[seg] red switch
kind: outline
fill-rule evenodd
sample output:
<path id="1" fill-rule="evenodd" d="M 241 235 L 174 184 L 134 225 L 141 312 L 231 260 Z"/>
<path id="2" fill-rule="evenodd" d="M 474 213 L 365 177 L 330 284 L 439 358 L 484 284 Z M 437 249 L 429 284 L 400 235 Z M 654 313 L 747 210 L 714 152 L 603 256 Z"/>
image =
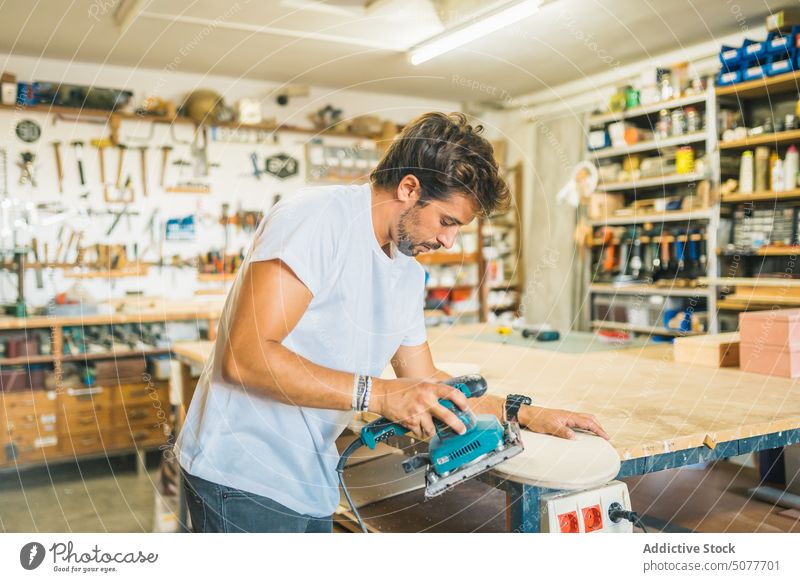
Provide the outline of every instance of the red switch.
<path id="1" fill-rule="evenodd" d="M 577 512 L 574 511 L 558 515 L 559 528 L 561 533 L 579 533 L 579 528 Z"/>
<path id="2" fill-rule="evenodd" d="M 587 533 L 590 532 L 602 529 L 603 527 L 601 510 L 599 505 L 596 505 L 588 507 L 582 509 L 582 513 L 585 527 Z"/>

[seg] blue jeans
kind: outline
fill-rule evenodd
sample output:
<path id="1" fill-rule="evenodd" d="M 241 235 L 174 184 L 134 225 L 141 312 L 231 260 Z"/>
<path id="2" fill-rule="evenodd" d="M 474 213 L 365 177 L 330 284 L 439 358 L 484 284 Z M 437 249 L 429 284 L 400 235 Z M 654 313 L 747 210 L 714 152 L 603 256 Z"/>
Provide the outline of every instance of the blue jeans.
<path id="1" fill-rule="evenodd" d="M 318 518 L 298 513 L 268 498 L 208 481 L 192 475 L 182 470 L 184 481 L 184 488 L 192 524 L 193 531 L 197 533 L 244 533 L 248 532 L 271 533 L 332 533 L 332 517 Z"/>

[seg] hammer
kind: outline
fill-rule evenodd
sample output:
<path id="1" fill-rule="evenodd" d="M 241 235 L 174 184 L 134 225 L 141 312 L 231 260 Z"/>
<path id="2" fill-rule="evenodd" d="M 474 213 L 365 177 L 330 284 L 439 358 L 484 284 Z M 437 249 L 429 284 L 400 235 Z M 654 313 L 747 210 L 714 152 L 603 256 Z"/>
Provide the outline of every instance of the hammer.
<path id="1" fill-rule="evenodd" d="M 119 150 L 118 163 L 115 184 L 116 189 L 120 190 L 122 186 L 122 172 L 124 164 L 124 160 L 127 146 L 121 143 L 116 146 Z"/>
<path id="2" fill-rule="evenodd" d="M 160 181 L 160 185 L 163 187 L 165 183 L 165 178 L 167 167 L 169 155 L 172 149 L 171 146 L 166 145 L 161 147 L 162 153 L 162 163 Z"/>
<path id="3" fill-rule="evenodd" d="M 98 152 L 100 179 L 104 193 L 104 198 L 108 201 L 108 187 L 106 180 L 104 157 L 104 149 L 112 144 L 109 139 L 100 139 L 95 139 L 91 140 L 91 145 L 97 148 Z"/>
<path id="4" fill-rule="evenodd" d="M 83 142 L 78 140 L 70 142 L 72 146 L 75 150 L 75 156 L 76 156 L 79 178 L 81 186 L 85 185 L 85 180 L 83 168 L 82 154 Z"/>
<path id="5" fill-rule="evenodd" d="M 58 182 L 59 192 L 63 194 L 63 171 L 61 155 L 60 149 L 61 143 L 60 141 L 56 141 L 52 143 L 54 150 L 56 166 L 56 171 Z"/>
<path id="6" fill-rule="evenodd" d="M 146 164 L 147 152 L 148 148 L 145 146 L 138 147 L 140 154 L 141 176 L 143 196 L 148 196 L 148 189 L 146 168 Z"/>

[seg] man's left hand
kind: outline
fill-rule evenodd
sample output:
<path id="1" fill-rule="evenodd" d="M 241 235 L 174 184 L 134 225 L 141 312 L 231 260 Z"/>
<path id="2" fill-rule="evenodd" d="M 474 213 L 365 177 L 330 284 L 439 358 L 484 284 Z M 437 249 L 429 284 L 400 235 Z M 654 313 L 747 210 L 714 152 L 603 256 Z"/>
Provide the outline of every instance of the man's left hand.
<path id="1" fill-rule="evenodd" d="M 568 439 L 575 439 L 573 428 L 583 429 L 591 432 L 609 441 L 609 436 L 601 426 L 595 416 L 588 414 L 572 412 L 564 410 L 529 406 L 525 406 L 520 409 L 519 416 L 520 424 L 532 431 L 556 436 Z"/>

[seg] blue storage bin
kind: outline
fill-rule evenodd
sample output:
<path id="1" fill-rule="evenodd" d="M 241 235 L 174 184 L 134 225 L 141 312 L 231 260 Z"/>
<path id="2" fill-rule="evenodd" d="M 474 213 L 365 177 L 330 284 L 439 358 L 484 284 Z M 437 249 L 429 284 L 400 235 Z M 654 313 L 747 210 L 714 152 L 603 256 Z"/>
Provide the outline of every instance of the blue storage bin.
<path id="1" fill-rule="evenodd" d="M 794 26 L 790 33 L 783 33 L 776 31 L 769 33 L 766 43 L 767 47 L 767 53 L 770 58 L 793 58 L 796 52 L 795 47 L 795 43 L 798 33 L 800 33 L 800 27 Z"/>
<path id="2" fill-rule="evenodd" d="M 741 78 L 742 81 L 747 81 L 760 79 L 766 76 L 766 64 L 760 64 L 756 61 L 751 63 L 742 65 Z"/>
<path id="3" fill-rule="evenodd" d="M 767 45 L 766 41 L 754 41 L 746 38 L 740 50 L 739 58 L 742 63 L 752 63 L 757 61 L 759 62 L 765 59 L 767 54 Z"/>
<path id="4" fill-rule="evenodd" d="M 716 86 L 724 86 L 737 83 L 741 81 L 741 69 L 738 67 L 731 69 L 723 66 L 717 76 L 716 81 Z"/>
<path id="5" fill-rule="evenodd" d="M 790 72 L 794 70 L 796 63 L 794 58 L 788 58 L 783 55 L 779 55 L 770 58 L 765 71 L 768 76 L 772 76 Z"/>
<path id="6" fill-rule="evenodd" d="M 720 49 L 719 56 L 720 61 L 723 65 L 727 65 L 730 67 L 738 65 L 740 57 L 740 47 L 735 47 L 727 45 L 722 45 Z"/>

